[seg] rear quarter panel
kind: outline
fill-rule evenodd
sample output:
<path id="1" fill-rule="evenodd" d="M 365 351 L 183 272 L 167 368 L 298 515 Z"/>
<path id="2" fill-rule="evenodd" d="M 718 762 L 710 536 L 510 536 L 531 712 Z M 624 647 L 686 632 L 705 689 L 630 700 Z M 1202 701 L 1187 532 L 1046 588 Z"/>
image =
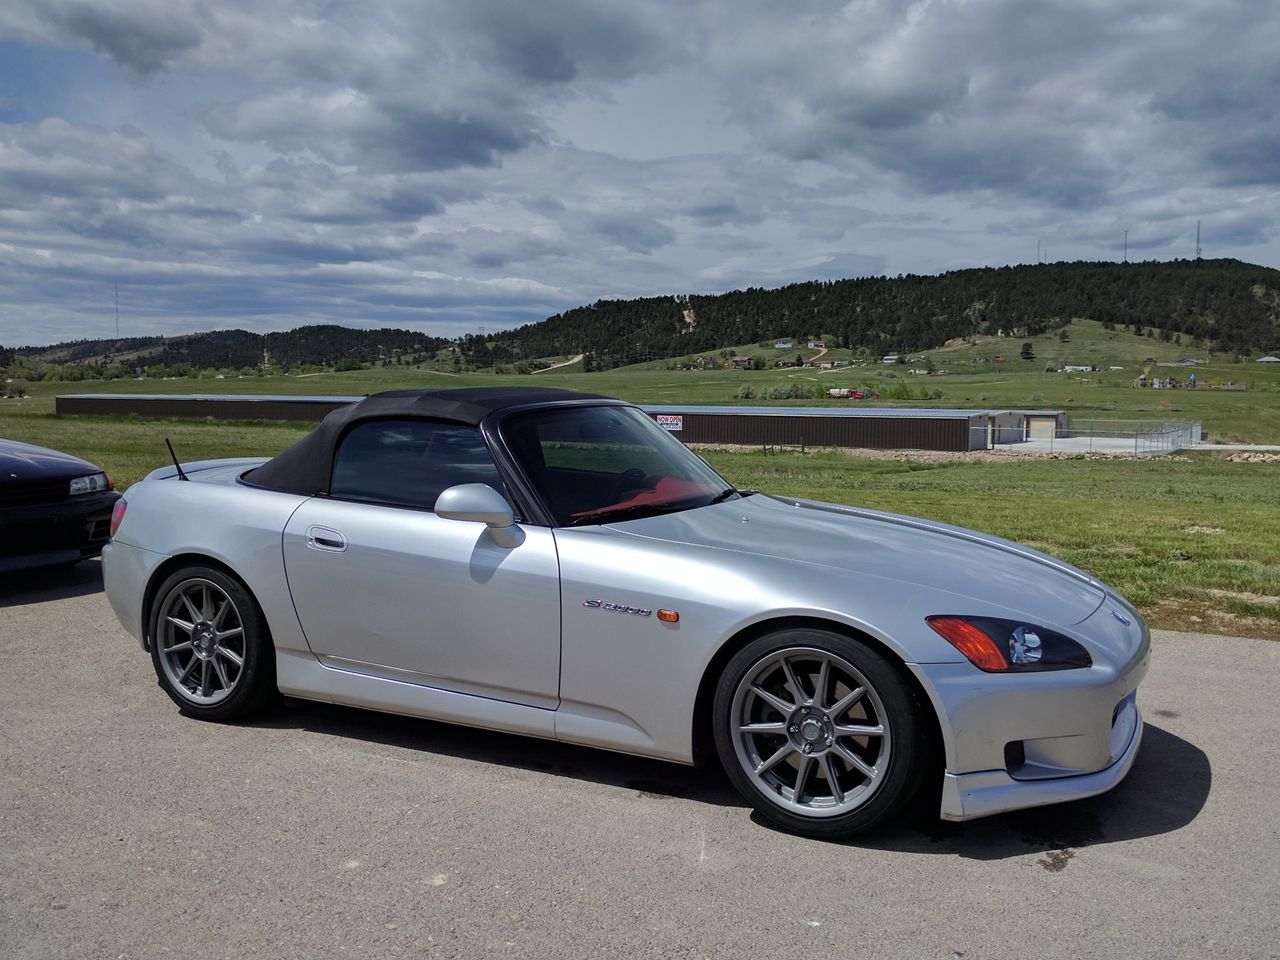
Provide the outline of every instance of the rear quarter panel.
<path id="1" fill-rule="evenodd" d="M 174 479 L 148 479 L 131 486 L 125 495 L 129 507 L 114 540 L 127 549 L 109 551 L 103 562 L 109 566 L 127 564 L 144 568 L 146 581 L 154 580 L 156 571 L 172 557 L 208 558 L 232 570 L 247 586 L 262 608 L 278 651 L 304 651 L 308 649 L 296 617 L 284 573 L 282 546 L 283 530 L 290 516 L 306 497 L 254 488 L 223 476 L 185 482 Z M 126 606 L 132 605 L 143 620 L 137 627 L 145 631 L 145 615 L 140 598 L 121 598 Z M 109 594 L 118 579 L 108 569 L 107 576 Z M 139 574 L 133 574 L 128 582 L 137 582 Z"/>

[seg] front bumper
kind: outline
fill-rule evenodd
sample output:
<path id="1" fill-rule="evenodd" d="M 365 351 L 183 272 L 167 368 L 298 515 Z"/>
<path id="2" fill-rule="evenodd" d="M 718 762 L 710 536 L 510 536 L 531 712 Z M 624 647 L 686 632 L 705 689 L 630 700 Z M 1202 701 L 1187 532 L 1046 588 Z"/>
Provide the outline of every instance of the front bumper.
<path id="1" fill-rule="evenodd" d="M 111 491 L 71 498 L 56 503 L 0 508 L 0 572 L 73 563 L 98 555 L 108 539 L 112 508 L 121 495 Z"/>
<path id="2" fill-rule="evenodd" d="M 966 820 L 1007 811 L 1079 799 L 1103 793 L 1115 787 L 1131 770 L 1142 741 L 1143 721 L 1137 705 L 1136 689 L 1148 670 L 1150 654 L 1149 630 L 1137 612 L 1110 597 L 1100 610 L 1068 632 L 1089 647 L 1094 662 L 1090 668 L 1023 674 L 985 674 L 968 663 L 915 665 L 914 669 L 938 710 L 947 755 L 940 814 L 946 820 Z"/>
<path id="3" fill-rule="evenodd" d="M 1131 733 L 1127 746 L 1113 764 L 1095 773 L 1035 780 L 1015 780 L 1005 769 L 958 775 L 948 772 L 944 776 L 940 814 L 942 819 L 956 821 L 974 819 L 1008 811 L 1048 805 L 1095 796 L 1113 789 L 1127 776 L 1137 757 L 1144 727 L 1143 720 L 1135 702 L 1131 704 L 1129 722 Z"/>

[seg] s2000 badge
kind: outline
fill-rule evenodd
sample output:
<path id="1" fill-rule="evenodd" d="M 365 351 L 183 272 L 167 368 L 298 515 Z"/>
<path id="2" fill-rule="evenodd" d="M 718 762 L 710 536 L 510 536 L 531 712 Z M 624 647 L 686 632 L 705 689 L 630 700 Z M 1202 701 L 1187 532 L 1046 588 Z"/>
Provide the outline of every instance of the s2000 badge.
<path id="1" fill-rule="evenodd" d="M 638 616 L 647 617 L 653 613 L 650 609 L 603 601 L 599 599 L 589 599 L 583 601 L 583 606 L 589 608 L 596 608 L 608 611 Z"/>

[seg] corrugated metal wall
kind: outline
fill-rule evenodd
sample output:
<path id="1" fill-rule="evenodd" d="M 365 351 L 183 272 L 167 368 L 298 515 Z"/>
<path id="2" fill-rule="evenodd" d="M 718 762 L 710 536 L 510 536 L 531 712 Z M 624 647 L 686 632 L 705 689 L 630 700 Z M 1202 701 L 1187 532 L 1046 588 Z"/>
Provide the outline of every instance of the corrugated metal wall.
<path id="1" fill-rule="evenodd" d="M 57 415 L 88 415 L 117 416 L 133 414 L 150 418 L 201 418 L 210 417 L 223 420 L 261 420 L 318 422 L 331 411 L 347 404 L 346 399 L 327 402 L 283 398 L 275 399 L 210 399 L 176 396 L 169 398 L 115 396 L 111 397 L 70 395 L 56 397 L 55 408 Z"/>
<path id="2" fill-rule="evenodd" d="M 682 419 L 682 429 L 673 433 L 685 443 L 718 443 L 758 446 L 764 445 L 962 451 L 987 447 L 989 415 L 957 416 L 820 416 L 736 413 L 729 407 L 724 413 L 684 412 L 677 407 L 663 408 L 662 416 L 679 415 Z M 212 418 L 224 420 L 267 420 L 317 422 L 332 410 L 351 402 L 346 398 L 325 400 L 280 397 L 260 398 L 202 398 L 186 396 L 70 395 L 56 397 L 56 412 L 60 415 L 122 416 L 132 414 L 153 418 Z"/>
<path id="3" fill-rule="evenodd" d="M 981 417 L 923 417 L 813 416 L 683 413 L 675 406 L 662 414 L 683 416 L 682 430 L 672 432 L 685 443 L 721 443 L 751 446 L 777 445 L 887 449 L 919 449 L 945 451 L 962 451 L 985 448 L 986 436 L 985 425 L 971 429 L 971 421 L 986 419 Z"/>

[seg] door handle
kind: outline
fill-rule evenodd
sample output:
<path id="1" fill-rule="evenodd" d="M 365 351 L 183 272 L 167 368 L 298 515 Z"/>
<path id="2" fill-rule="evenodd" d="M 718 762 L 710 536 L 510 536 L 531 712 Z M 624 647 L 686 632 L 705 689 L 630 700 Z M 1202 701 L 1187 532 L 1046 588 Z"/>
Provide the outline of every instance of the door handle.
<path id="1" fill-rule="evenodd" d="M 306 542 L 308 547 L 313 549 L 330 552 L 342 552 L 346 550 L 347 544 L 346 538 L 341 532 L 322 526 L 313 525 L 308 527 L 306 533 Z"/>

